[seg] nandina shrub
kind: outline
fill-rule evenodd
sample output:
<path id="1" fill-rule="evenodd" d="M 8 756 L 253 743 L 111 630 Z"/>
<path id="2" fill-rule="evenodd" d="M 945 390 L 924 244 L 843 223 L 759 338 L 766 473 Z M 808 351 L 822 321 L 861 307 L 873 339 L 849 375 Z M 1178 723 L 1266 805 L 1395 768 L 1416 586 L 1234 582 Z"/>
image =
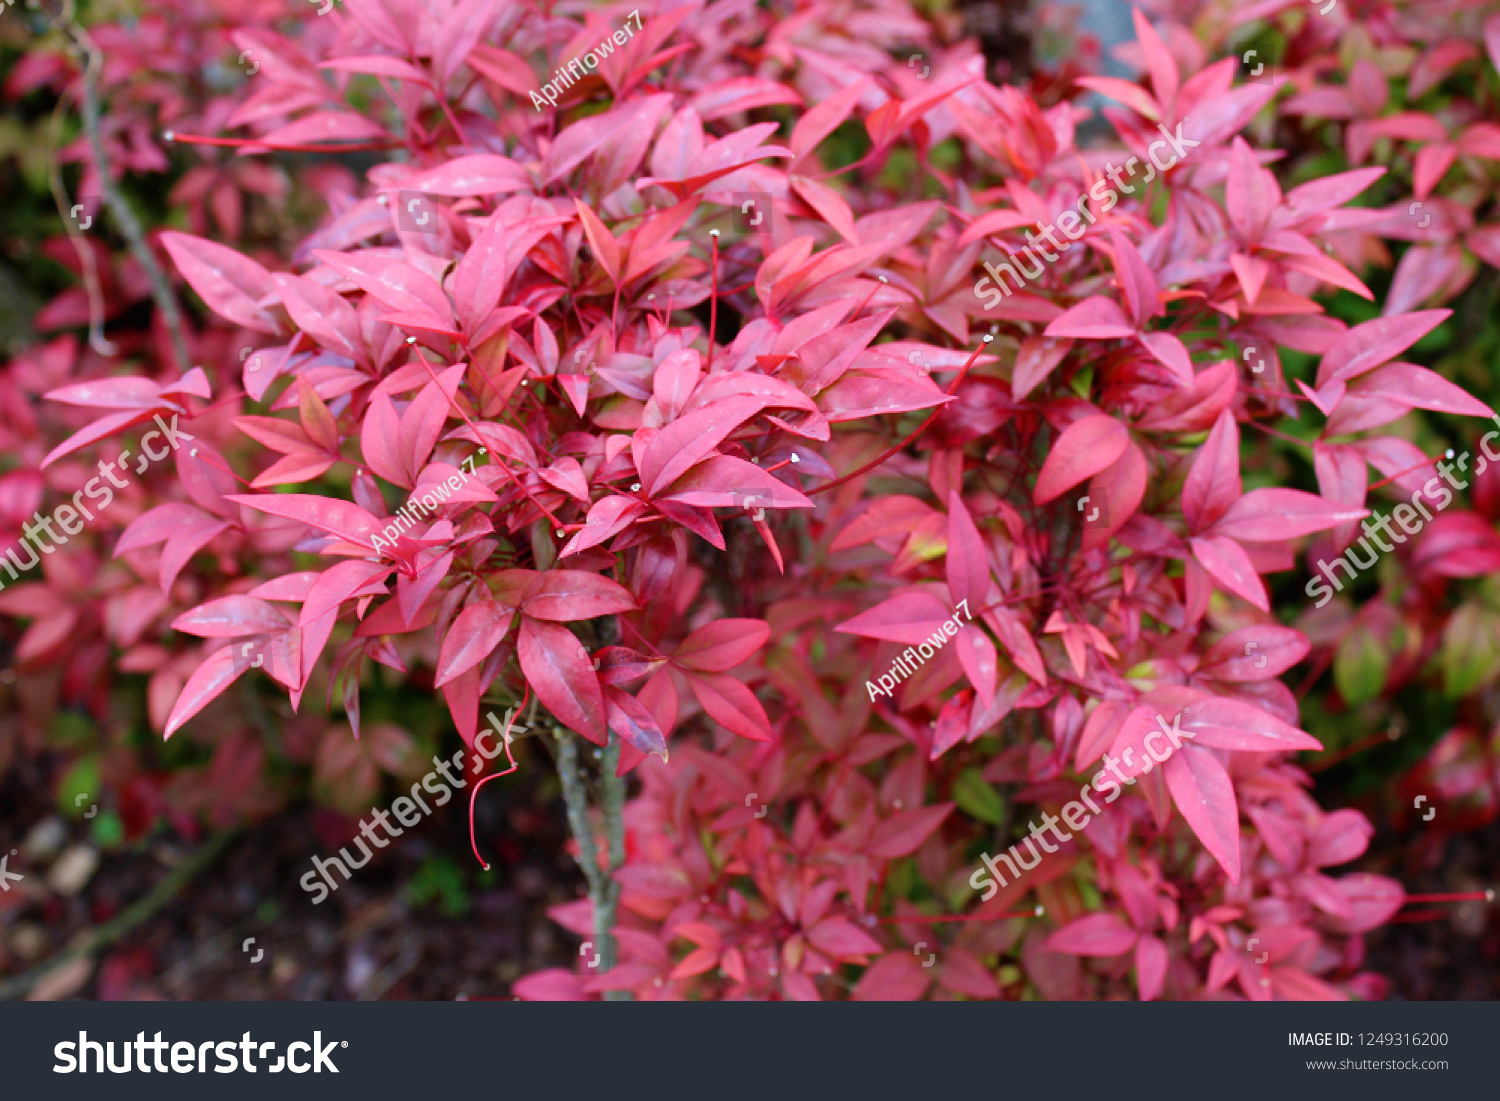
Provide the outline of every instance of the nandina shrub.
<path id="1" fill-rule="evenodd" d="M 1493 402 L 1497 395 L 1491 364 L 1500 344 L 1492 323 L 1496 281 L 1495 163 L 1500 156 L 1496 61 L 1500 59 L 1500 16 L 1491 5 L 1434 6 L 1399 2 L 1361 5 L 1357 18 L 1338 8 L 1313 18 L 1293 7 L 1269 15 L 1246 3 L 1196 17 L 1188 6 L 1165 5 L 1167 35 L 1193 32 L 1213 49 L 1233 37 L 1288 80 L 1276 136 L 1297 160 L 1294 174 L 1374 163 L 1388 170 L 1359 201 L 1366 207 L 1331 240 L 1348 264 L 1370 264 L 1384 316 L 1421 306 L 1453 304 L 1456 315 L 1408 353 Z M 1495 759 L 1484 734 L 1499 718 L 1487 691 L 1500 675 L 1492 576 L 1500 565 L 1500 541 L 1491 426 L 1459 423 L 1452 407 L 1430 403 L 1414 415 L 1399 401 L 1373 408 L 1360 419 L 1370 428 L 1385 427 L 1381 438 L 1353 443 L 1378 471 L 1391 502 L 1404 501 L 1434 473 L 1433 461 L 1448 454 L 1456 502 L 1418 537 L 1399 547 L 1364 581 L 1298 621 L 1313 643 L 1309 679 L 1326 668 L 1333 674 L 1307 698 L 1303 719 L 1365 788 L 1431 750 L 1424 763 L 1382 794 L 1393 818 L 1414 825 L 1429 814 L 1413 813 L 1414 795 L 1423 794 L 1443 807 L 1436 820 L 1422 827 L 1423 863 L 1435 863 L 1448 831 L 1472 829 L 1493 817 Z M 1346 440 L 1316 446 L 1317 478 L 1329 496 L 1363 497 L 1365 462 L 1352 460 Z M 1343 317 L 1362 320 L 1376 310 L 1347 300 L 1334 306 Z M 1344 547 L 1315 542 L 1308 566 Z"/>
<path id="2" fill-rule="evenodd" d="M 180 484 L 122 533 L 113 556 L 167 602 L 140 617 L 180 679 L 156 698 L 169 737 L 248 674 L 341 701 L 355 738 L 365 660 L 435 688 L 470 746 L 489 707 L 513 706 L 555 746 L 591 897 L 556 914 L 600 943 L 603 962 L 518 983 L 522 996 L 758 997 L 1083 996 L 1306 998 L 1379 995 L 1381 980 L 1361 971 L 1362 935 L 1400 907 L 1401 887 L 1377 876 L 1325 874 L 1362 853 L 1370 828 L 1355 811 L 1322 812 L 1288 753 L 1316 748 L 1280 675 L 1309 652 L 1260 577 L 1291 569 L 1303 538 L 1352 539 L 1365 495 L 1279 486 L 1266 439 L 1312 439 L 1382 465 L 1400 446 L 1364 436 L 1389 406 L 1490 411 L 1433 372 L 1393 360 L 1443 320 L 1431 310 L 1346 326 L 1312 297 L 1333 287 L 1371 296 L 1350 266 L 1326 255 L 1381 170 L 1342 171 L 1284 191 L 1255 137 L 1280 83 L 1235 84 L 1235 64 L 1136 21 L 1149 85 L 1092 77 L 1076 82 L 1125 105 L 1105 109 L 1120 145 L 1078 148 L 1083 108 L 985 82 L 982 59 L 893 3 L 788 13 L 711 3 L 660 10 L 599 9 L 576 21 L 495 3 L 358 2 L 328 18 L 337 35 L 239 31 L 262 57 L 261 83 L 224 124 L 252 128 L 242 152 L 399 149 L 277 268 L 191 233 L 163 237 L 180 275 L 245 346 L 239 392 L 219 371 L 72 382 L 56 398 L 119 410 L 54 448 L 48 467 L 158 414 L 179 413 L 195 439 L 175 457 Z M 1115 785 L 1102 810 L 1018 880 L 990 892 L 979 857 L 1010 847 L 1015 826 Z M 585 810 L 575 734 L 604 749 L 599 818 Z M 582 55 L 602 58 L 552 106 L 534 107 L 541 79 Z M 1174 137 L 1177 161 L 1128 186 L 1114 162 L 1145 164 Z M 1158 714 L 1188 739 L 1164 759 L 1146 749 Z M 1280 349 L 1321 358 L 1315 379 L 1289 383 Z M 929 74 L 881 50 L 934 42 Z M 920 919 L 956 912 L 985 892 L 953 937 Z M 888 672 L 913 645 L 933 651 L 896 686 Z M 940 968 L 908 946 L 939 943 Z"/>

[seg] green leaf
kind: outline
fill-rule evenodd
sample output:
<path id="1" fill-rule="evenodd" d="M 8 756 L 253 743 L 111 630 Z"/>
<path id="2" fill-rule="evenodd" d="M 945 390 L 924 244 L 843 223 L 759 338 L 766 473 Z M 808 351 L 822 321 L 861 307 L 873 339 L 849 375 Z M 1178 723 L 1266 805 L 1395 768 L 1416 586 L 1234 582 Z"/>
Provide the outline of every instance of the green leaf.
<path id="1" fill-rule="evenodd" d="M 975 819 L 998 826 L 1003 818 L 1003 802 L 995 787 L 986 782 L 978 769 L 970 768 L 962 772 L 953 785 L 952 798 L 964 812 Z"/>
<path id="2" fill-rule="evenodd" d="M 1340 693 L 1350 706 L 1358 706 L 1378 696 L 1384 686 L 1389 669 L 1390 657 L 1384 640 L 1367 630 L 1356 629 L 1348 634 L 1338 647 L 1334 662 L 1334 679 Z"/>
<path id="3" fill-rule="evenodd" d="M 106 810 L 98 813 L 93 822 L 92 835 L 95 842 L 103 849 L 112 849 L 120 844 L 124 839 L 124 830 L 123 821 L 114 810 Z"/>
<path id="4" fill-rule="evenodd" d="M 75 819 L 82 819 L 90 808 L 100 802 L 101 790 L 97 757 L 90 755 L 79 759 L 67 770 L 59 784 L 57 794 L 58 805 L 64 814 Z"/>
<path id="5" fill-rule="evenodd" d="M 1493 678 L 1500 667 L 1500 642 L 1497 638 L 1496 617 L 1478 604 L 1466 602 L 1453 613 L 1444 631 L 1439 660 L 1444 674 L 1445 691 L 1452 698 L 1466 695 Z"/>

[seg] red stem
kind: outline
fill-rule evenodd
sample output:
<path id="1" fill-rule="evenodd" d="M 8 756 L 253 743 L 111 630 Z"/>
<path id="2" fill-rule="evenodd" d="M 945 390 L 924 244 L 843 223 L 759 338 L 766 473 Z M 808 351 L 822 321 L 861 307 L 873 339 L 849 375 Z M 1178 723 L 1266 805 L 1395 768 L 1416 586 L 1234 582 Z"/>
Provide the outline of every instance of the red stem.
<path id="1" fill-rule="evenodd" d="M 530 696 L 529 682 L 527 682 L 520 706 L 511 713 L 502 736 L 505 751 L 510 767 L 504 770 L 482 777 L 476 781 L 471 792 L 469 812 L 469 828 L 472 851 L 485 871 L 489 871 L 491 867 L 482 857 L 478 850 L 474 824 L 475 802 L 480 789 L 491 780 L 510 774 L 518 768 L 511 750 L 510 730 L 516 716 L 525 708 Z"/>
<path id="2" fill-rule="evenodd" d="M 254 139 L 232 139 L 180 133 L 169 130 L 161 135 L 166 142 L 241 148 L 257 146 L 266 151 L 316 152 L 339 153 L 393 149 L 404 147 L 400 142 L 368 142 L 332 145 L 326 144 L 283 144 L 269 145 Z"/>
<path id="3" fill-rule="evenodd" d="M 719 233 L 715 229 L 711 234 L 711 264 L 712 268 L 711 313 L 708 337 L 708 353 L 705 374 L 711 374 L 717 324 L 717 303 L 719 294 L 718 285 L 718 249 Z"/>
<path id="4" fill-rule="evenodd" d="M 992 915 L 979 914 L 931 916 L 913 915 L 878 919 L 878 924 L 925 923 L 939 923 L 1004 920 L 1021 917 L 1031 917 L 1038 916 L 1035 909 L 1024 910 Z"/>
<path id="5" fill-rule="evenodd" d="M 903 440 L 869 463 L 851 473 L 808 491 L 808 496 L 824 492 L 855 478 L 884 463 L 923 433 L 935 420 L 944 407 L 940 405 L 919 427 Z M 980 348 L 975 351 L 964 365 L 946 392 L 946 396 L 952 396 L 983 349 L 993 338 L 986 334 Z"/>

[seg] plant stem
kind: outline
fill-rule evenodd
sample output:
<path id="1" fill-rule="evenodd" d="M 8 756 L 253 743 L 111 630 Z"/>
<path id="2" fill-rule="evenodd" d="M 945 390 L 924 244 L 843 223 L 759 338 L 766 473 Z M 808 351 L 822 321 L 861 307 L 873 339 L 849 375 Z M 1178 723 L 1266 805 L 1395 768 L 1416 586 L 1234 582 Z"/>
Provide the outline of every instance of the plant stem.
<path id="1" fill-rule="evenodd" d="M 617 912 L 621 889 L 613 874 L 624 865 L 625 853 L 623 812 L 625 787 L 625 778 L 616 775 L 621 752 L 621 739 L 617 736 L 611 736 L 603 755 L 601 776 L 603 821 L 609 862 L 604 905 L 595 907 L 595 933 L 605 937 L 610 947 L 612 964 L 615 946 L 612 930 Z M 630 1001 L 631 997 L 629 991 L 605 991 L 604 998 L 608 1001 Z"/>
<path id="2" fill-rule="evenodd" d="M 593 950 L 599 957 L 598 974 L 611 970 L 616 959 L 612 930 L 619 897 L 619 885 L 613 881 L 613 874 L 624 862 L 623 816 L 623 779 L 614 776 L 620 753 L 618 738 L 612 738 L 605 752 L 602 801 L 609 858 L 609 869 L 600 865 L 596 840 L 589 817 L 587 795 L 578 763 L 578 739 L 571 731 L 560 728 L 555 731 L 558 742 L 557 761 L 570 828 L 579 846 L 579 861 L 588 883 L 593 913 L 595 941 Z M 630 1000 L 627 991 L 606 991 L 605 1000 Z"/>
<path id="3" fill-rule="evenodd" d="M 128 241 L 131 252 L 148 276 L 157 307 L 168 330 L 179 369 L 185 373 L 191 366 L 187 350 L 179 308 L 169 282 L 145 240 L 145 231 L 112 179 L 102 137 L 98 81 L 103 62 L 102 53 L 87 32 L 76 24 L 71 24 L 69 30 L 86 54 L 81 105 L 83 122 L 103 199 L 118 227 Z"/>
<path id="4" fill-rule="evenodd" d="M 195 875 L 209 865 L 239 833 L 239 828 L 232 827 L 213 835 L 199 846 L 197 850 L 168 874 L 146 895 L 105 924 L 94 929 L 77 942 L 30 971 L 0 983 L 0 1001 L 22 997 L 41 979 L 77 958 L 90 954 L 118 940 L 169 903 Z"/>

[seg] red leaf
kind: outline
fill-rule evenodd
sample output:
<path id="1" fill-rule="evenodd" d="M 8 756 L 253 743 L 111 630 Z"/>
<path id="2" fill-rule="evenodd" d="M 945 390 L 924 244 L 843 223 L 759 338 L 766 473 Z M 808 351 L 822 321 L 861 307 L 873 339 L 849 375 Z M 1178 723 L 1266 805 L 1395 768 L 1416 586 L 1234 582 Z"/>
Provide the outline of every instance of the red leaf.
<path id="1" fill-rule="evenodd" d="M 700 672 L 724 673 L 750 659 L 765 644 L 770 634 L 769 624 L 757 619 L 729 618 L 712 622 L 692 632 L 683 642 L 672 656 L 672 661 L 684 668 Z"/>
<path id="2" fill-rule="evenodd" d="M 1386 397 L 1410 406 L 1460 415 L 1489 417 L 1494 415 L 1490 407 L 1461 388 L 1428 369 L 1405 363 L 1393 363 L 1371 372 L 1350 386 L 1349 394 Z"/>
<path id="3" fill-rule="evenodd" d="M 1451 577 L 1476 577 L 1500 571 L 1500 537 L 1484 519 L 1474 513 L 1458 512 L 1440 515 L 1426 528 L 1411 560 L 1412 569 L 1420 574 Z"/>
<path id="4" fill-rule="evenodd" d="M 199 509 L 185 503 L 173 502 L 157 506 L 140 515 L 130 523 L 115 544 L 113 556 L 117 557 L 130 551 L 164 542 L 185 524 L 208 519 Z"/>
<path id="5" fill-rule="evenodd" d="M 529 189 L 532 185 L 526 172 L 519 164 L 505 157 L 492 154 L 484 154 L 453 158 L 438 167 L 409 176 L 399 184 L 401 188 L 449 197 L 485 196 Z"/>
<path id="6" fill-rule="evenodd" d="M 1182 385 L 1187 386 L 1191 385 L 1194 379 L 1194 369 L 1187 349 L 1180 339 L 1172 333 L 1159 331 L 1139 334 L 1139 338 L 1141 342 L 1156 360 L 1174 374 Z"/>
<path id="7" fill-rule="evenodd" d="M 607 744 L 608 735 L 603 694 L 584 647 L 568 628 L 523 616 L 518 642 L 518 654 L 523 673 L 543 704 L 565 725 L 601 746 Z"/>
<path id="8" fill-rule="evenodd" d="M 497 305 L 504 291 L 508 277 L 507 261 L 507 241 L 513 234 L 498 215 L 490 218 L 483 229 L 474 239 L 455 268 L 451 280 L 451 284 L 457 315 L 466 333 L 472 335 L 477 332 L 485 319 Z"/>
<path id="9" fill-rule="evenodd" d="M 264 494 L 260 495 L 229 495 L 226 499 L 259 511 L 307 524 L 364 547 L 372 547 L 373 536 L 383 530 L 384 524 L 365 510 L 351 503 L 314 495 L 296 494 Z"/>
<path id="10" fill-rule="evenodd" d="M 998 676 L 998 655 L 994 644 L 980 628 L 967 625 L 958 632 L 955 641 L 955 650 L 965 673 L 976 690 L 983 706 L 989 708 L 993 702 Z"/>
<path id="11" fill-rule="evenodd" d="M 406 467 L 397 446 L 402 422 L 388 394 L 377 390 L 371 397 L 361 428 L 360 449 L 365 461 L 378 477 L 409 490 L 412 486 L 412 474 Z"/>
<path id="12" fill-rule="evenodd" d="M 1104 957 L 1118 956 L 1131 949 L 1137 942 L 1138 934 L 1112 913 L 1093 913 L 1077 919 L 1053 933 L 1046 940 L 1045 945 L 1048 950 L 1077 956 Z"/>
<path id="13" fill-rule="evenodd" d="M 639 473 L 649 495 L 656 496 L 712 451 L 727 436 L 764 407 L 763 400 L 754 396 L 733 396 L 686 414 L 659 432 L 646 447 L 639 464 Z"/>
<path id="14" fill-rule="evenodd" d="M 1322 357 L 1315 384 L 1320 390 L 1326 383 L 1348 380 L 1379 366 L 1410 347 L 1450 316 L 1451 310 L 1441 309 L 1375 319 L 1353 327 L 1335 341 Z"/>
<path id="15" fill-rule="evenodd" d="M 906 591 L 898 594 L 835 627 L 839 632 L 915 645 L 926 642 L 933 633 L 941 631 L 942 623 L 951 619 L 952 614 L 935 595 L 926 591 Z"/>
<path id="16" fill-rule="evenodd" d="M 656 754 L 665 762 L 669 758 L 665 736 L 653 714 L 638 700 L 618 687 L 606 686 L 603 690 L 609 726 L 629 744 L 642 752 Z"/>
<path id="17" fill-rule="evenodd" d="M 806 930 L 807 940 L 812 946 L 830 957 L 840 960 L 855 960 L 862 957 L 881 954 L 883 947 L 859 927 L 846 920 L 833 918 L 821 921 Z"/>
<path id="18" fill-rule="evenodd" d="M 1261 708 L 1245 701 L 1226 697 L 1213 697 L 1195 702 L 1180 717 L 1180 727 L 1184 732 L 1193 731 L 1193 744 L 1211 748 L 1256 752 L 1317 751 L 1324 747 L 1312 736 L 1269 714 Z"/>
<path id="19" fill-rule="evenodd" d="M 942 803 L 896 813 L 876 826 L 864 848 L 868 855 L 883 859 L 893 859 L 909 855 L 922 845 L 953 809 L 954 803 Z"/>
<path id="20" fill-rule="evenodd" d="M 1276 542 L 1329 529 L 1342 522 L 1361 519 L 1369 513 L 1363 509 L 1341 509 L 1315 495 L 1296 490 L 1280 488 L 1255 489 L 1238 500 L 1212 528 L 1212 533 L 1250 542 Z"/>
<path id="21" fill-rule="evenodd" d="M 948 503 L 947 545 L 945 562 L 948 589 L 955 606 L 966 602 L 971 615 L 983 607 L 989 593 L 991 568 L 986 546 L 960 496 L 955 492 L 950 492 Z"/>
<path id="22" fill-rule="evenodd" d="M 1129 441 L 1129 433 L 1123 424 L 1113 417 L 1095 413 L 1078 420 L 1063 431 L 1048 454 L 1036 483 L 1034 498 L 1037 504 L 1045 504 L 1111 464 L 1124 452 Z"/>
<path id="23" fill-rule="evenodd" d="M 242 664 L 236 669 L 232 647 L 224 647 L 211 654 L 194 672 L 184 686 L 168 718 L 164 732 L 164 739 L 169 737 L 220 694 L 235 680 L 247 670 L 248 666 Z"/>
<path id="24" fill-rule="evenodd" d="M 596 653 L 597 671 L 603 684 L 623 687 L 654 673 L 666 663 L 666 659 L 649 657 L 627 647 L 611 646 L 602 649 Z"/>
<path id="25" fill-rule="evenodd" d="M 1067 337 L 1089 339 L 1106 339 L 1127 337 L 1135 334 L 1136 329 L 1114 301 L 1100 296 L 1094 296 L 1083 301 L 1050 322 L 1044 332 L 1046 337 Z"/>
<path id="26" fill-rule="evenodd" d="M 162 551 L 159 567 L 159 576 L 162 593 L 168 596 L 177 576 L 194 555 L 220 534 L 230 528 L 230 523 L 203 517 L 176 529 L 167 539 Z"/>
<path id="27" fill-rule="evenodd" d="M 794 171 L 820 143 L 848 118 L 868 87 L 869 78 L 861 76 L 842 87 L 835 93 L 817 103 L 798 119 L 788 143 L 795 159 L 790 167 Z"/>
<path id="28" fill-rule="evenodd" d="M 487 600 L 468 606 L 457 616 L 443 639 L 437 667 L 434 685 L 440 687 L 481 662 L 496 648 L 510 627 L 515 610 L 497 602 Z"/>
<path id="29" fill-rule="evenodd" d="M 210 601 L 179 616 L 172 623 L 172 629 L 201 637 L 237 637 L 248 635 L 284 632 L 291 624 L 287 617 L 266 601 L 245 595 L 230 595 Z"/>
<path id="30" fill-rule="evenodd" d="M 161 242 L 186 280 L 210 308 L 227 320 L 260 332 L 275 333 L 279 330 L 273 320 L 257 306 L 258 301 L 277 290 L 271 275 L 262 265 L 230 248 L 184 233 L 165 231 L 160 236 Z"/>
<path id="31" fill-rule="evenodd" d="M 1266 680 L 1279 675 L 1303 659 L 1311 647 L 1304 633 L 1291 628 L 1269 625 L 1259 625 L 1242 628 L 1232 632 L 1213 644 L 1204 655 L 1198 674 L 1234 682 L 1250 682 Z"/>
<path id="32" fill-rule="evenodd" d="M 313 255 L 351 281 L 388 308 L 400 312 L 418 314 L 431 313 L 444 325 L 452 326 L 452 311 L 447 296 L 432 278 L 415 268 L 398 260 L 369 252 L 342 254 L 318 248 Z"/>
<path id="33" fill-rule="evenodd" d="M 1012 381 L 1012 392 L 1016 401 L 1022 400 L 1034 389 L 1061 363 L 1073 346 L 1072 340 L 1058 340 L 1045 337 L 1028 337 L 1023 341 L 1017 354 Z"/>
<path id="34" fill-rule="evenodd" d="M 632 610 L 637 606 L 630 592 L 615 582 L 596 574 L 585 571 L 560 569 L 548 571 L 542 575 L 539 588 L 522 605 L 522 610 L 528 617 L 557 622 L 579 621 Z"/>
<path id="35" fill-rule="evenodd" d="M 1204 569 L 1228 591 L 1237 595 L 1262 611 L 1269 611 L 1269 597 L 1249 556 L 1239 544 L 1228 537 L 1211 535 L 1192 539 L 1190 545 L 1194 556 Z"/>
<path id="36" fill-rule="evenodd" d="M 1164 986 L 1169 964 L 1169 954 L 1161 940 L 1153 936 L 1141 935 L 1135 946 L 1135 957 L 1138 993 L 1141 1001 L 1151 1001 L 1159 996 Z"/>
<path id="37" fill-rule="evenodd" d="M 837 535 L 829 545 L 830 552 L 844 550 L 882 537 L 908 534 L 917 523 L 934 513 L 934 509 L 917 498 L 905 495 L 893 495 L 879 498 L 869 503 L 860 515 Z"/>
<path id="38" fill-rule="evenodd" d="M 686 677 L 695 698 L 711 718 L 738 736 L 754 741 L 769 741 L 773 738 L 769 720 L 760 702 L 742 682 L 726 674 L 708 673 L 692 673 Z"/>
<path id="39" fill-rule="evenodd" d="M 919 961 L 911 953 L 892 953 L 882 957 L 866 970 L 852 992 L 853 1001 L 917 1001 L 925 994 L 929 981 L 929 972 L 922 968 Z"/>

